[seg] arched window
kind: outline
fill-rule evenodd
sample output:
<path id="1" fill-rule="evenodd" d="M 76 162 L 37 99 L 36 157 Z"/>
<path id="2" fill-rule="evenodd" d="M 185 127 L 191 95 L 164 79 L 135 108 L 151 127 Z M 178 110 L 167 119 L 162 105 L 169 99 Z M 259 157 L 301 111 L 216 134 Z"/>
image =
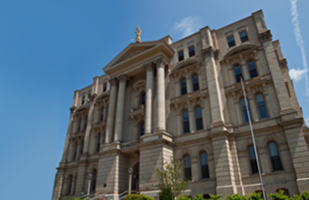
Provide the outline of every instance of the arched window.
<path id="1" fill-rule="evenodd" d="M 91 188 L 91 191 L 94 192 L 96 188 L 97 173 L 98 172 L 94 169 L 92 172 Z"/>
<path id="2" fill-rule="evenodd" d="M 146 94 L 143 92 L 141 95 L 141 104 L 143 104 L 144 105 L 146 101 Z"/>
<path id="3" fill-rule="evenodd" d="M 252 60 L 247 63 L 249 71 L 250 77 L 253 78 L 258 76 L 257 70 L 256 69 L 255 62 Z"/>
<path id="4" fill-rule="evenodd" d="M 282 188 L 280 188 L 276 190 L 276 193 L 280 191 L 281 189 L 283 192 L 283 194 L 289 197 L 290 197 L 288 189 Z"/>
<path id="5" fill-rule="evenodd" d="M 202 152 L 200 156 L 201 162 L 201 167 L 202 177 L 203 179 L 208 178 L 209 178 L 209 171 L 208 164 L 208 160 L 206 152 Z"/>
<path id="6" fill-rule="evenodd" d="M 186 83 L 186 79 L 182 79 L 181 82 L 181 95 L 187 94 L 187 88 Z"/>
<path id="7" fill-rule="evenodd" d="M 195 91 L 199 90 L 199 83 L 198 76 L 197 75 L 193 75 L 192 79 L 193 87 L 193 91 Z"/>
<path id="8" fill-rule="evenodd" d="M 184 110 L 183 113 L 183 131 L 184 133 L 188 133 L 190 132 L 189 119 L 188 110 Z"/>
<path id="9" fill-rule="evenodd" d="M 185 180 L 191 180 L 192 175 L 191 172 L 191 160 L 189 155 L 186 155 L 184 158 L 184 166 L 185 176 Z"/>
<path id="10" fill-rule="evenodd" d="M 145 133 L 145 125 L 143 121 L 140 125 L 140 136 L 143 136 Z"/>
<path id="11" fill-rule="evenodd" d="M 78 146 L 77 141 L 74 146 L 74 151 L 73 160 L 76 160 L 77 158 L 77 148 Z"/>
<path id="12" fill-rule="evenodd" d="M 258 108 L 259 114 L 261 119 L 266 118 L 268 117 L 267 112 L 266 106 L 264 100 L 264 99 L 262 94 L 257 94 L 255 97 L 256 103 Z"/>
<path id="13" fill-rule="evenodd" d="M 234 68 L 234 70 L 236 82 L 240 82 L 242 77 L 242 73 L 240 65 L 236 65 Z"/>
<path id="14" fill-rule="evenodd" d="M 104 115 L 104 108 L 101 109 L 100 117 L 100 121 L 103 121 Z"/>
<path id="15" fill-rule="evenodd" d="M 96 152 L 99 152 L 100 151 L 101 139 L 101 133 L 99 133 L 97 137 L 97 143 Z"/>
<path id="16" fill-rule="evenodd" d="M 195 112 L 196 126 L 196 130 L 202 130 L 203 128 L 202 114 L 201 107 L 200 108 L 199 106 L 195 108 Z"/>
<path id="17" fill-rule="evenodd" d="M 241 107 L 243 115 L 244 121 L 247 122 L 249 121 L 248 112 L 247 111 L 247 107 L 245 103 L 245 99 L 243 97 L 240 102 L 241 103 Z"/>
<path id="18" fill-rule="evenodd" d="M 68 181 L 68 185 L 67 194 L 71 194 L 72 190 L 73 177 L 74 176 L 70 175 Z"/>
<path id="19" fill-rule="evenodd" d="M 278 151 L 277 144 L 273 142 L 270 142 L 268 145 L 269 152 L 270 156 L 273 169 L 273 171 L 278 171 L 283 170 L 281 163 L 280 157 Z"/>
<path id="20" fill-rule="evenodd" d="M 248 149 L 250 162 L 251 166 L 251 170 L 252 174 L 258 173 L 258 169 L 256 157 L 254 149 L 253 145 L 252 147 L 251 145 Z"/>

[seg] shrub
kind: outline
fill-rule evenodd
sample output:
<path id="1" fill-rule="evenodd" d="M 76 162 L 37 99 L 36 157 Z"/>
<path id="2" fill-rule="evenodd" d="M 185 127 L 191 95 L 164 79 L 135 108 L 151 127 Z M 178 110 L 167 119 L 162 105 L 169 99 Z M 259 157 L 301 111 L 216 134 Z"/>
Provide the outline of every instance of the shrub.
<path id="1" fill-rule="evenodd" d="M 134 194 L 129 194 L 131 195 L 126 195 L 124 198 L 124 200 L 154 200 L 153 198 L 148 196 L 144 194 L 138 194 L 140 195 Z"/>
<path id="2" fill-rule="evenodd" d="M 276 193 L 272 193 L 267 196 L 269 197 L 273 200 L 290 200 L 290 198 L 286 195 L 285 195 L 283 190 L 280 190 Z"/>
<path id="3" fill-rule="evenodd" d="M 220 194 L 216 195 L 212 195 L 210 194 L 211 199 L 214 200 L 219 200 L 222 195 Z"/>
<path id="4" fill-rule="evenodd" d="M 199 194 L 195 196 L 194 199 L 195 200 L 204 200 L 203 195 L 201 194 Z"/>
<path id="5" fill-rule="evenodd" d="M 294 195 L 294 199 L 297 200 L 309 200 L 309 192 L 305 191 L 299 196 L 300 195 Z"/>
<path id="6" fill-rule="evenodd" d="M 234 195 L 228 195 L 226 196 L 226 200 L 247 200 L 247 197 L 237 194 L 232 194 Z"/>
<path id="7" fill-rule="evenodd" d="M 259 192 L 255 192 L 251 194 L 250 194 L 248 198 L 248 200 L 263 200 L 262 196 L 260 195 L 263 193 Z"/>
<path id="8" fill-rule="evenodd" d="M 179 196 L 177 200 L 191 200 L 191 198 L 185 195 L 181 195 L 180 198 Z"/>
<path id="9" fill-rule="evenodd" d="M 174 200 L 173 194 L 172 193 L 171 188 L 164 188 L 164 190 L 163 188 L 159 194 L 159 200 Z"/>

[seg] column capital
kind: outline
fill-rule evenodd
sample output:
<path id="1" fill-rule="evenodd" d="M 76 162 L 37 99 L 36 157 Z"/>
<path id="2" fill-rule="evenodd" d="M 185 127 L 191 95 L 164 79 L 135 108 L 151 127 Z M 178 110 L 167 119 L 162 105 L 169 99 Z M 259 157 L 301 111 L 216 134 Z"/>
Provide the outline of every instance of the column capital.
<path id="1" fill-rule="evenodd" d="M 271 30 L 268 30 L 264 32 L 259 34 L 258 35 L 259 38 L 262 43 L 270 41 L 272 41 L 272 35 L 270 31 Z"/>
<path id="2" fill-rule="evenodd" d="M 113 86 L 117 84 L 117 79 L 118 78 L 114 77 L 109 80 L 111 85 Z"/>
<path id="3" fill-rule="evenodd" d="M 125 75 L 121 75 L 117 77 L 119 78 L 117 79 L 121 82 L 119 83 L 123 83 L 127 81 L 128 77 Z"/>
<path id="4" fill-rule="evenodd" d="M 168 64 L 168 60 L 163 57 L 161 57 L 153 61 L 154 64 L 155 62 L 157 69 L 162 67 L 162 68 L 166 67 L 164 66 Z"/>
<path id="5" fill-rule="evenodd" d="M 207 48 L 202 50 L 202 55 L 204 59 L 210 57 L 212 57 L 216 60 L 218 60 L 219 56 L 219 50 L 214 50 L 212 46 L 211 46 Z"/>
<path id="6" fill-rule="evenodd" d="M 143 65 L 144 69 L 145 68 L 147 72 L 149 71 L 153 71 L 153 64 L 154 63 L 150 62 Z"/>

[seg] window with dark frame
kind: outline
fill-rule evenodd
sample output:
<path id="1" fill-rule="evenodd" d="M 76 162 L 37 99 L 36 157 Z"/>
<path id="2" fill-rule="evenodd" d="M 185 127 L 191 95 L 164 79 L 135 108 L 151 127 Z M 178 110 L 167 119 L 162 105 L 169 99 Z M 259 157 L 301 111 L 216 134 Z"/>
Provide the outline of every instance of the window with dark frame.
<path id="1" fill-rule="evenodd" d="M 100 121 L 103 121 L 104 117 L 104 108 L 102 108 L 101 111 L 100 117 Z"/>
<path id="2" fill-rule="evenodd" d="M 141 104 L 144 105 L 146 101 L 146 94 L 144 93 L 142 93 L 141 98 Z"/>
<path id="3" fill-rule="evenodd" d="M 80 154 L 82 154 L 83 153 L 84 141 L 82 141 L 81 144 Z"/>
<path id="4" fill-rule="evenodd" d="M 144 121 L 142 124 L 141 122 L 140 129 L 140 136 L 143 136 L 145 133 L 145 126 Z"/>
<path id="5" fill-rule="evenodd" d="M 235 46 L 236 45 L 235 42 L 233 34 L 232 36 L 227 37 L 228 46 L 231 47 Z"/>
<path id="6" fill-rule="evenodd" d="M 258 76 L 257 70 L 255 64 L 256 63 L 252 60 L 247 63 L 249 71 L 250 77 L 253 78 Z"/>
<path id="7" fill-rule="evenodd" d="M 180 61 L 184 60 L 184 54 L 183 50 L 179 50 L 181 51 L 178 51 L 178 61 Z"/>
<path id="8" fill-rule="evenodd" d="M 242 71 L 240 65 L 236 65 L 235 67 L 234 65 L 234 71 L 235 75 L 236 83 L 241 82 L 242 75 Z"/>
<path id="9" fill-rule="evenodd" d="M 92 175 L 91 191 L 94 192 L 96 188 L 97 173 L 97 171 L 95 170 L 93 170 Z"/>
<path id="10" fill-rule="evenodd" d="M 251 146 L 248 148 L 250 163 L 251 167 L 251 171 L 253 175 L 254 174 L 258 173 L 258 169 L 256 157 L 255 153 L 254 148 L 255 147 Z"/>
<path id="11" fill-rule="evenodd" d="M 261 94 L 257 94 L 255 97 L 257 108 L 258 106 L 259 115 L 261 119 L 269 117 L 268 116 L 267 111 L 263 95 Z"/>
<path id="12" fill-rule="evenodd" d="M 103 85 L 103 92 L 105 92 L 107 88 L 107 84 L 106 81 Z"/>
<path id="13" fill-rule="evenodd" d="M 194 46 L 190 46 L 189 48 L 188 46 L 189 56 L 190 57 L 195 56 L 195 50 Z"/>
<path id="14" fill-rule="evenodd" d="M 189 119 L 188 110 L 184 110 L 183 113 L 183 133 L 189 133 L 190 131 L 189 123 Z"/>
<path id="15" fill-rule="evenodd" d="M 101 133 L 99 133 L 98 136 L 97 141 L 97 145 L 96 152 L 99 152 L 100 151 L 101 139 Z"/>
<path id="16" fill-rule="evenodd" d="M 195 91 L 199 90 L 199 85 L 198 76 L 197 75 L 193 75 L 192 79 L 193 87 L 193 91 Z"/>
<path id="17" fill-rule="evenodd" d="M 181 95 L 187 94 L 187 88 L 186 83 L 186 79 L 185 78 L 181 80 Z"/>
<path id="18" fill-rule="evenodd" d="M 72 184 L 73 180 L 73 176 L 71 174 L 69 177 L 68 183 L 68 187 L 67 194 L 71 194 Z"/>
<path id="19" fill-rule="evenodd" d="M 195 114 L 196 124 L 196 128 L 197 132 L 199 130 L 203 130 L 203 124 L 202 115 L 201 106 L 200 108 L 199 106 L 195 108 Z"/>
<path id="20" fill-rule="evenodd" d="M 247 112 L 247 108 L 245 103 L 245 99 L 243 97 L 240 102 L 241 104 L 242 111 L 245 123 L 246 122 L 250 121 L 249 120 L 248 113 Z"/>
<path id="21" fill-rule="evenodd" d="M 81 104 L 83 105 L 85 102 L 85 96 L 82 96 L 82 100 Z"/>
<path id="22" fill-rule="evenodd" d="M 208 162 L 208 158 L 206 152 L 202 152 L 201 155 L 201 163 L 202 177 L 203 179 L 208 178 L 209 178 L 209 173 Z"/>
<path id="23" fill-rule="evenodd" d="M 186 155 L 184 158 L 184 165 L 185 177 L 184 175 L 185 180 L 192 180 L 191 167 L 191 160 L 189 155 Z"/>
<path id="24" fill-rule="evenodd" d="M 273 171 L 279 171 L 283 170 L 280 158 L 278 151 L 277 144 L 273 142 L 270 142 L 268 145 L 269 152 L 271 160 Z"/>
<path id="25" fill-rule="evenodd" d="M 239 32 L 239 35 L 242 43 L 248 41 L 248 36 L 246 31 L 241 31 L 243 32 Z"/>

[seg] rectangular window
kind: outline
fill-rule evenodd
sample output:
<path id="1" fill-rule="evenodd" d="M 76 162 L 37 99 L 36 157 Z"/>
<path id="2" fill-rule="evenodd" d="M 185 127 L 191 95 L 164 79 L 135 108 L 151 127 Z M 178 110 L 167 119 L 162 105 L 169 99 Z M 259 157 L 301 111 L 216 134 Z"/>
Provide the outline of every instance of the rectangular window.
<path id="1" fill-rule="evenodd" d="M 87 102 L 89 102 L 91 99 L 91 94 L 88 94 L 87 98 Z"/>
<path id="2" fill-rule="evenodd" d="M 180 61 L 184 60 L 184 54 L 183 50 L 179 50 L 181 51 L 178 51 L 178 60 Z"/>
<path id="3" fill-rule="evenodd" d="M 202 178 L 204 179 L 205 178 L 209 178 L 209 172 L 208 165 L 202 165 Z"/>
<path id="4" fill-rule="evenodd" d="M 194 46 L 190 46 L 188 49 L 189 53 L 189 57 L 195 56 L 195 51 Z"/>
<path id="5" fill-rule="evenodd" d="M 247 32 L 245 31 L 241 31 L 243 32 L 239 32 L 240 38 L 242 43 L 248 41 L 248 39 Z"/>
<path id="6" fill-rule="evenodd" d="M 107 83 L 104 83 L 103 88 L 103 92 L 105 92 L 107 88 Z"/>
<path id="7" fill-rule="evenodd" d="M 84 97 L 83 95 L 81 104 L 83 105 L 85 102 L 85 95 Z"/>
<path id="8" fill-rule="evenodd" d="M 229 47 L 231 47 L 235 46 L 235 42 L 233 34 L 232 36 L 227 37 L 227 39 Z"/>

